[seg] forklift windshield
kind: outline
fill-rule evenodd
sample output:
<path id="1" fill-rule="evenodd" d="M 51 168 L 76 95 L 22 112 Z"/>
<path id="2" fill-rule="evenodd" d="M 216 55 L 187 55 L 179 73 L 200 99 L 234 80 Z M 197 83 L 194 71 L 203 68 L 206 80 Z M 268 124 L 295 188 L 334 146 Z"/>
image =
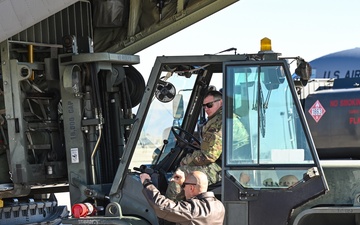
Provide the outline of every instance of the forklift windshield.
<path id="1" fill-rule="evenodd" d="M 230 64 L 226 66 L 226 93 L 225 97 L 226 127 L 225 134 L 226 140 L 224 148 L 232 150 L 226 151 L 225 162 L 226 166 L 231 167 L 242 166 L 255 167 L 257 168 L 252 170 L 246 169 L 233 169 L 227 170 L 227 175 L 238 181 L 241 186 L 248 188 L 286 188 L 292 185 L 296 185 L 302 180 L 308 169 L 314 166 L 314 162 L 306 136 L 295 105 L 294 97 L 284 73 L 285 69 L 279 63 L 276 65 L 244 65 Z M 234 119 L 240 119 L 248 131 L 250 138 L 250 144 L 237 148 L 237 140 L 234 123 Z M 295 164 L 298 169 L 286 169 L 284 168 L 290 167 L 294 168 Z"/>

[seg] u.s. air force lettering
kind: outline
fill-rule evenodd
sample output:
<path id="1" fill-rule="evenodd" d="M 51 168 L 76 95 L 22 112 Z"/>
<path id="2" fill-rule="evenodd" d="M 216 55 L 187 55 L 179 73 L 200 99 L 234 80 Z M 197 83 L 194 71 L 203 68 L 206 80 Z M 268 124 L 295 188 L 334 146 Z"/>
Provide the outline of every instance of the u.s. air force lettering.
<path id="1" fill-rule="evenodd" d="M 356 69 L 358 70 L 325 70 L 323 73 L 323 77 L 321 78 L 353 78 L 360 77 L 360 69 Z M 320 77 L 320 74 L 317 74 L 317 77 Z"/>

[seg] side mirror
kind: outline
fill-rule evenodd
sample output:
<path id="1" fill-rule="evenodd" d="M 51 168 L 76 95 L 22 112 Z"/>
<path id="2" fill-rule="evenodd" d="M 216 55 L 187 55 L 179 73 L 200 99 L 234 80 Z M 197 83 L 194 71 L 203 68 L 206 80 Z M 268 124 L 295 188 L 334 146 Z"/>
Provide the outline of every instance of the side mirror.
<path id="1" fill-rule="evenodd" d="M 295 73 L 300 77 L 300 81 L 303 86 L 305 86 L 310 79 L 312 71 L 312 69 L 309 63 L 302 59 L 301 58 L 299 62 L 298 60 L 298 66 L 295 70 Z"/>
<path id="2" fill-rule="evenodd" d="M 183 95 L 181 94 L 176 94 L 173 101 L 173 118 L 177 120 L 183 118 L 184 114 L 184 108 Z"/>

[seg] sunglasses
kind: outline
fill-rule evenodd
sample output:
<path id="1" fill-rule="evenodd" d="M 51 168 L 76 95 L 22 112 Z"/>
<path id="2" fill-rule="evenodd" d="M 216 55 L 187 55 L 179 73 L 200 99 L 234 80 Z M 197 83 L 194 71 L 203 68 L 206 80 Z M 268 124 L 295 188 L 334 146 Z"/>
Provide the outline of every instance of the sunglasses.
<path id="1" fill-rule="evenodd" d="M 211 102 L 205 103 L 207 104 L 202 104 L 203 109 L 204 108 L 207 107 L 208 108 L 212 108 L 214 103 L 219 101 L 222 99 L 219 99 L 215 100 Z"/>
<path id="2" fill-rule="evenodd" d="M 186 185 L 198 185 L 194 183 L 190 183 L 184 182 L 181 186 L 182 189 L 184 189 Z"/>

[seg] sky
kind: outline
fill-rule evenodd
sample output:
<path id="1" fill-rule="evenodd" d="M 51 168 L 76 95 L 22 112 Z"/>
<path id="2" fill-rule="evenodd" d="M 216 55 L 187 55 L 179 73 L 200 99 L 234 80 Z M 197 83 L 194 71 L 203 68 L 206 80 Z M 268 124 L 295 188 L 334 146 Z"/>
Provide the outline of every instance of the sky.
<path id="1" fill-rule="evenodd" d="M 310 61 L 327 54 L 351 48 L 360 47 L 360 0 L 304 0 L 300 1 L 290 0 L 241 0 L 226 8 L 153 45 L 138 53 L 140 57 L 140 64 L 135 66 L 147 80 L 157 56 L 168 55 L 194 55 L 213 54 L 232 47 L 237 48 L 237 53 L 255 53 L 259 51 L 261 38 L 267 37 L 271 39 L 273 51 L 281 53 L 283 57 L 299 56 Z"/>

